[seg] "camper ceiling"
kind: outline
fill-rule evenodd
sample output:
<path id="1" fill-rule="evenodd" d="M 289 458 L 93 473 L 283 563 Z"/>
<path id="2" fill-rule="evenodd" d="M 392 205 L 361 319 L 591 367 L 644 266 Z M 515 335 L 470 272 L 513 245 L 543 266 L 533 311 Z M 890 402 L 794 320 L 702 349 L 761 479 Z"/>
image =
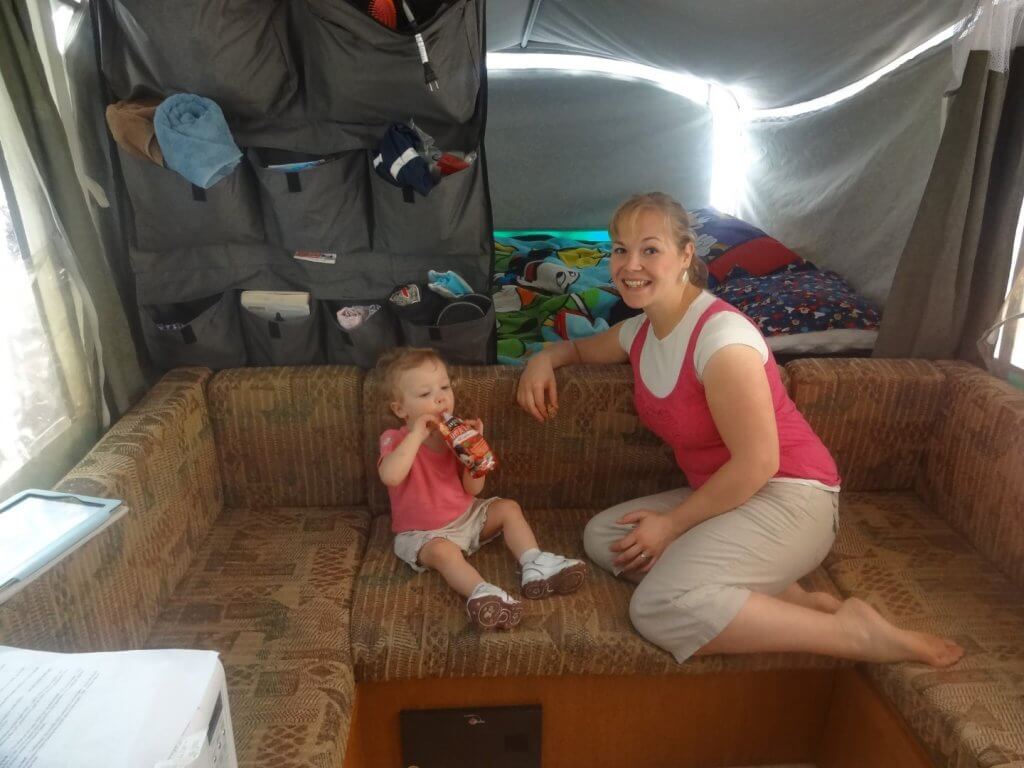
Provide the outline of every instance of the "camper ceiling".
<path id="1" fill-rule="evenodd" d="M 594 2 L 590 0 L 491 0 L 487 13 L 487 40 L 489 51 L 559 51 L 621 59 L 694 75 L 729 86 L 746 107 L 760 109 L 785 106 L 827 94 L 876 71 L 957 22 L 972 5 L 961 0 L 835 0 L 818 4 L 804 0 L 717 0 L 713 3 L 690 0 L 647 0 L 643 2 Z"/>

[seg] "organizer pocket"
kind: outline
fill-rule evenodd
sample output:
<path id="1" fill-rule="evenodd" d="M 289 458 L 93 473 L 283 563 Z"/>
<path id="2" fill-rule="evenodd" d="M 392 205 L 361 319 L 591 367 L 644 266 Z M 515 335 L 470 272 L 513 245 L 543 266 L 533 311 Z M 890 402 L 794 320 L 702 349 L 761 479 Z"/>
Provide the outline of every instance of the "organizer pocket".
<path id="1" fill-rule="evenodd" d="M 201 366 L 217 369 L 245 366 L 246 356 L 235 293 L 229 292 L 190 302 L 142 306 L 140 312 L 145 340 L 154 363 L 160 368 L 167 369 L 183 366 Z"/>
<path id="2" fill-rule="evenodd" d="M 483 316 L 452 324 L 426 324 L 418 322 L 406 315 L 401 316 L 400 323 L 405 344 L 412 346 L 428 346 L 436 349 L 449 364 L 482 365 L 492 362 L 492 338 L 495 331 L 495 314 L 493 303 L 489 303 L 489 307 Z"/>
<path id="3" fill-rule="evenodd" d="M 287 3 L 261 0 L 111 0 L 113 28 L 103 35 L 103 67 L 117 98 L 131 98 L 143 93 L 169 94 L 179 92 L 200 94 L 216 101 L 229 117 L 266 118 L 285 107 L 296 93 L 297 77 L 287 41 Z"/>
<path id="4" fill-rule="evenodd" d="M 370 214 L 365 153 L 361 151 L 344 153 L 322 164 L 299 171 L 286 172 L 265 166 L 271 164 L 313 159 L 315 156 L 303 156 L 271 150 L 250 150 L 249 155 L 258 180 L 266 230 L 268 240 L 292 252 L 310 252 L 323 254 L 328 263 L 349 253 L 368 250 L 370 246 L 369 227 Z"/>
<path id="5" fill-rule="evenodd" d="M 356 328 L 351 330 L 344 330 L 337 320 L 336 313 L 341 307 L 372 302 L 324 302 L 324 306 L 327 359 L 329 363 L 357 366 L 364 369 L 372 368 L 382 353 L 397 346 L 399 342 L 398 328 L 396 319 L 390 311 L 386 301 L 371 303 L 379 303 L 381 308 Z"/>
<path id="6" fill-rule="evenodd" d="M 264 237 L 259 204 L 251 171 L 246 163 L 242 163 L 229 175 L 208 189 L 197 188 L 176 172 L 130 155 L 119 149 L 122 170 L 132 207 L 135 245 L 142 250 L 166 251 L 178 248 L 227 243 L 263 243 Z"/>
<path id="7" fill-rule="evenodd" d="M 475 1 L 460 0 L 419 27 L 439 88 L 433 92 L 428 88 L 416 41 L 413 36 L 388 29 L 344 0 L 308 0 L 299 18 L 310 108 L 316 117 L 345 123 L 382 124 L 410 119 L 462 124 L 470 120 L 475 111 L 480 82 L 481 54 Z"/>
<path id="8" fill-rule="evenodd" d="M 241 313 L 245 339 L 250 364 L 269 366 L 302 365 L 322 363 L 324 359 L 322 341 L 319 302 L 311 301 L 309 317 L 276 321 L 264 319 L 242 307 Z"/>
<path id="9" fill-rule="evenodd" d="M 461 247 L 445 248 L 441 244 L 458 238 L 461 221 L 473 222 L 476 217 L 469 209 L 474 201 L 473 192 L 479 170 L 479 161 L 463 170 L 442 178 L 425 197 L 391 184 L 372 171 L 372 152 L 369 159 L 373 212 L 373 238 L 375 251 L 404 255 L 458 251 Z M 474 251 L 475 238 L 466 246 Z"/>

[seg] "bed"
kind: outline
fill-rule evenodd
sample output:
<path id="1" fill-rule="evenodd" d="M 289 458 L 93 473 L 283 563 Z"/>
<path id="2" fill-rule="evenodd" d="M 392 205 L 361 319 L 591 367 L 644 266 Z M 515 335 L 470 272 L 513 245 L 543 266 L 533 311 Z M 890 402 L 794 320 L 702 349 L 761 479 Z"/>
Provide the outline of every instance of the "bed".
<path id="1" fill-rule="evenodd" d="M 709 208 L 693 211 L 698 256 L 709 266 L 709 290 L 746 313 L 759 327 L 775 355 L 784 358 L 803 355 L 863 355 L 869 353 L 875 343 L 880 317 L 878 306 L 858 295 L 840 274 L 816 267 L 752 225 Z M 498 328 L 498 361 L 518 366 L 547 343 L 597 334 L 631 314 L 612 284 L 609 268 L 610 244 L 605 233 L 554 233 L 504 232 L 495 234 L 496 267 L 492 285 Z"/>

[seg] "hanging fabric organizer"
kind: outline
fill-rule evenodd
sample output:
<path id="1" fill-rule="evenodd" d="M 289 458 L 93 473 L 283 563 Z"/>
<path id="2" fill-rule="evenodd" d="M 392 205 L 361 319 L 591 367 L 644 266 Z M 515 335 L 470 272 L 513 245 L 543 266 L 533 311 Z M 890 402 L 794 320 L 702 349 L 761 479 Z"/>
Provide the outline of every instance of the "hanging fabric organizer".
<path id="1" fill-rule="evenodd" d="M 438 88 L 429 89 L 419 47 L 411 31 L 388 29 L 345 0 L 96 0 L 101 68 L 113 101 L 166 98 L 178 92 L 207 97 L 218 104 L 243 155 L 236 169 L 208 189 L 198 188 L 174 171 L 118 150 L 130 256 L 147 346 L 157 367 L 196 364 L 217 367 L 334 362 L 371 366 L 382 350 L 408 342 L 386 299 L 397 286 L 413 282 L 425 287 L 428 269 L 457 271 L 478 292 L 486 295 L 493 264 L 492 223 L 483 143 L 486 103 L 484 0 L 421 0 L 411 3 Z M 439 149 L 477 154 L 469 167 L 442 178 L 426 197 L 386 183 L 373 169 L 372 157 L 389 124 L 413 124 L 434 138 Z M 272 325 L 252 317 L 238 303 L 241 290 L 308 291 L 312 300 L 308 320 Z M 366 328 L 345 332 L 332 314 L 341 306 L 381 304 Z M 466 362 L 492 362 L 492 344 L 479 344 Z M 477 321 L 476 336 L 491 334 L 493 311 Z"/>

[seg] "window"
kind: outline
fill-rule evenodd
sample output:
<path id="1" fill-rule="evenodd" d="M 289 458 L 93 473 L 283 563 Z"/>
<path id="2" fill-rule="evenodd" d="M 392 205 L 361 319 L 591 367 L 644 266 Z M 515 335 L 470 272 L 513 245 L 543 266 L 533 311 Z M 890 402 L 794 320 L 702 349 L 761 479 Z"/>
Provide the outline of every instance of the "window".
<path id="1" fill-rule="evenodd" d="M 1013 283 L 1016 273 L 1022 266 L 1019 261 L 1022 245 L 1022 235 L 1024 235 L 1024 206 L 1023 204 L 1019 215 L 1018 224 L 1013 249 L 1013 260 L 1010 272 L 1011 277 L 1008 286 L 1008 293 Z M 1022 321 L 1017 321 L 1013 347 L 1010 358 L 1012 366 L 1017 369 L 1017 374 L 1024 374 L 1024 334 L 1021 330 Z M 1024 305 L 1011 308 L 1010 312 L 1019 312 L 1024 311 Z"/>
<path id="2" fill-rule="evenodd" d="M 68 424 L 67 398 L 56 367 L 51 345 L 40 314 L 36 281 L 24 257 L 26 239 L 15 207 L 9 198 L 11 188 L 9 175 L 0 153 L 0 176 L 4 182 L 0 187 L 0 283 L 3 287 L 3 322 L 0 326 L 0 484 L 7 480 Z"/>
<path id="3" fill-rule="evenodd" d="M 1024 384 L 1024 321 L 1019 319 L 1008 323 L 1000 330 L 994 353 L 995 358 L 1009 362 L 1011 369 L 1011 380 Z M 1024 203 L 1019 214 L 1013 246 L 1013 255 L 1006 295 L 1010 296 L 1018 271 L 1024 266 L 1019 261 L 1024 238 Z M 1005 314 L 1010 317 L 1017 313 L 1024 312 L 1024 301 L 1014 306 L 1009 306 Z M 1004 348 L 1006 343 L 1010 345 L 1009 351 Z"/>
<path id="4" fill-rule="evenodd" d="M 79 0 L 51 0 L 54 33 L 58 50 L 62 53 L 66 50 L 71 31 L 72 21 L 76 10 L 83 5 Z"/>

